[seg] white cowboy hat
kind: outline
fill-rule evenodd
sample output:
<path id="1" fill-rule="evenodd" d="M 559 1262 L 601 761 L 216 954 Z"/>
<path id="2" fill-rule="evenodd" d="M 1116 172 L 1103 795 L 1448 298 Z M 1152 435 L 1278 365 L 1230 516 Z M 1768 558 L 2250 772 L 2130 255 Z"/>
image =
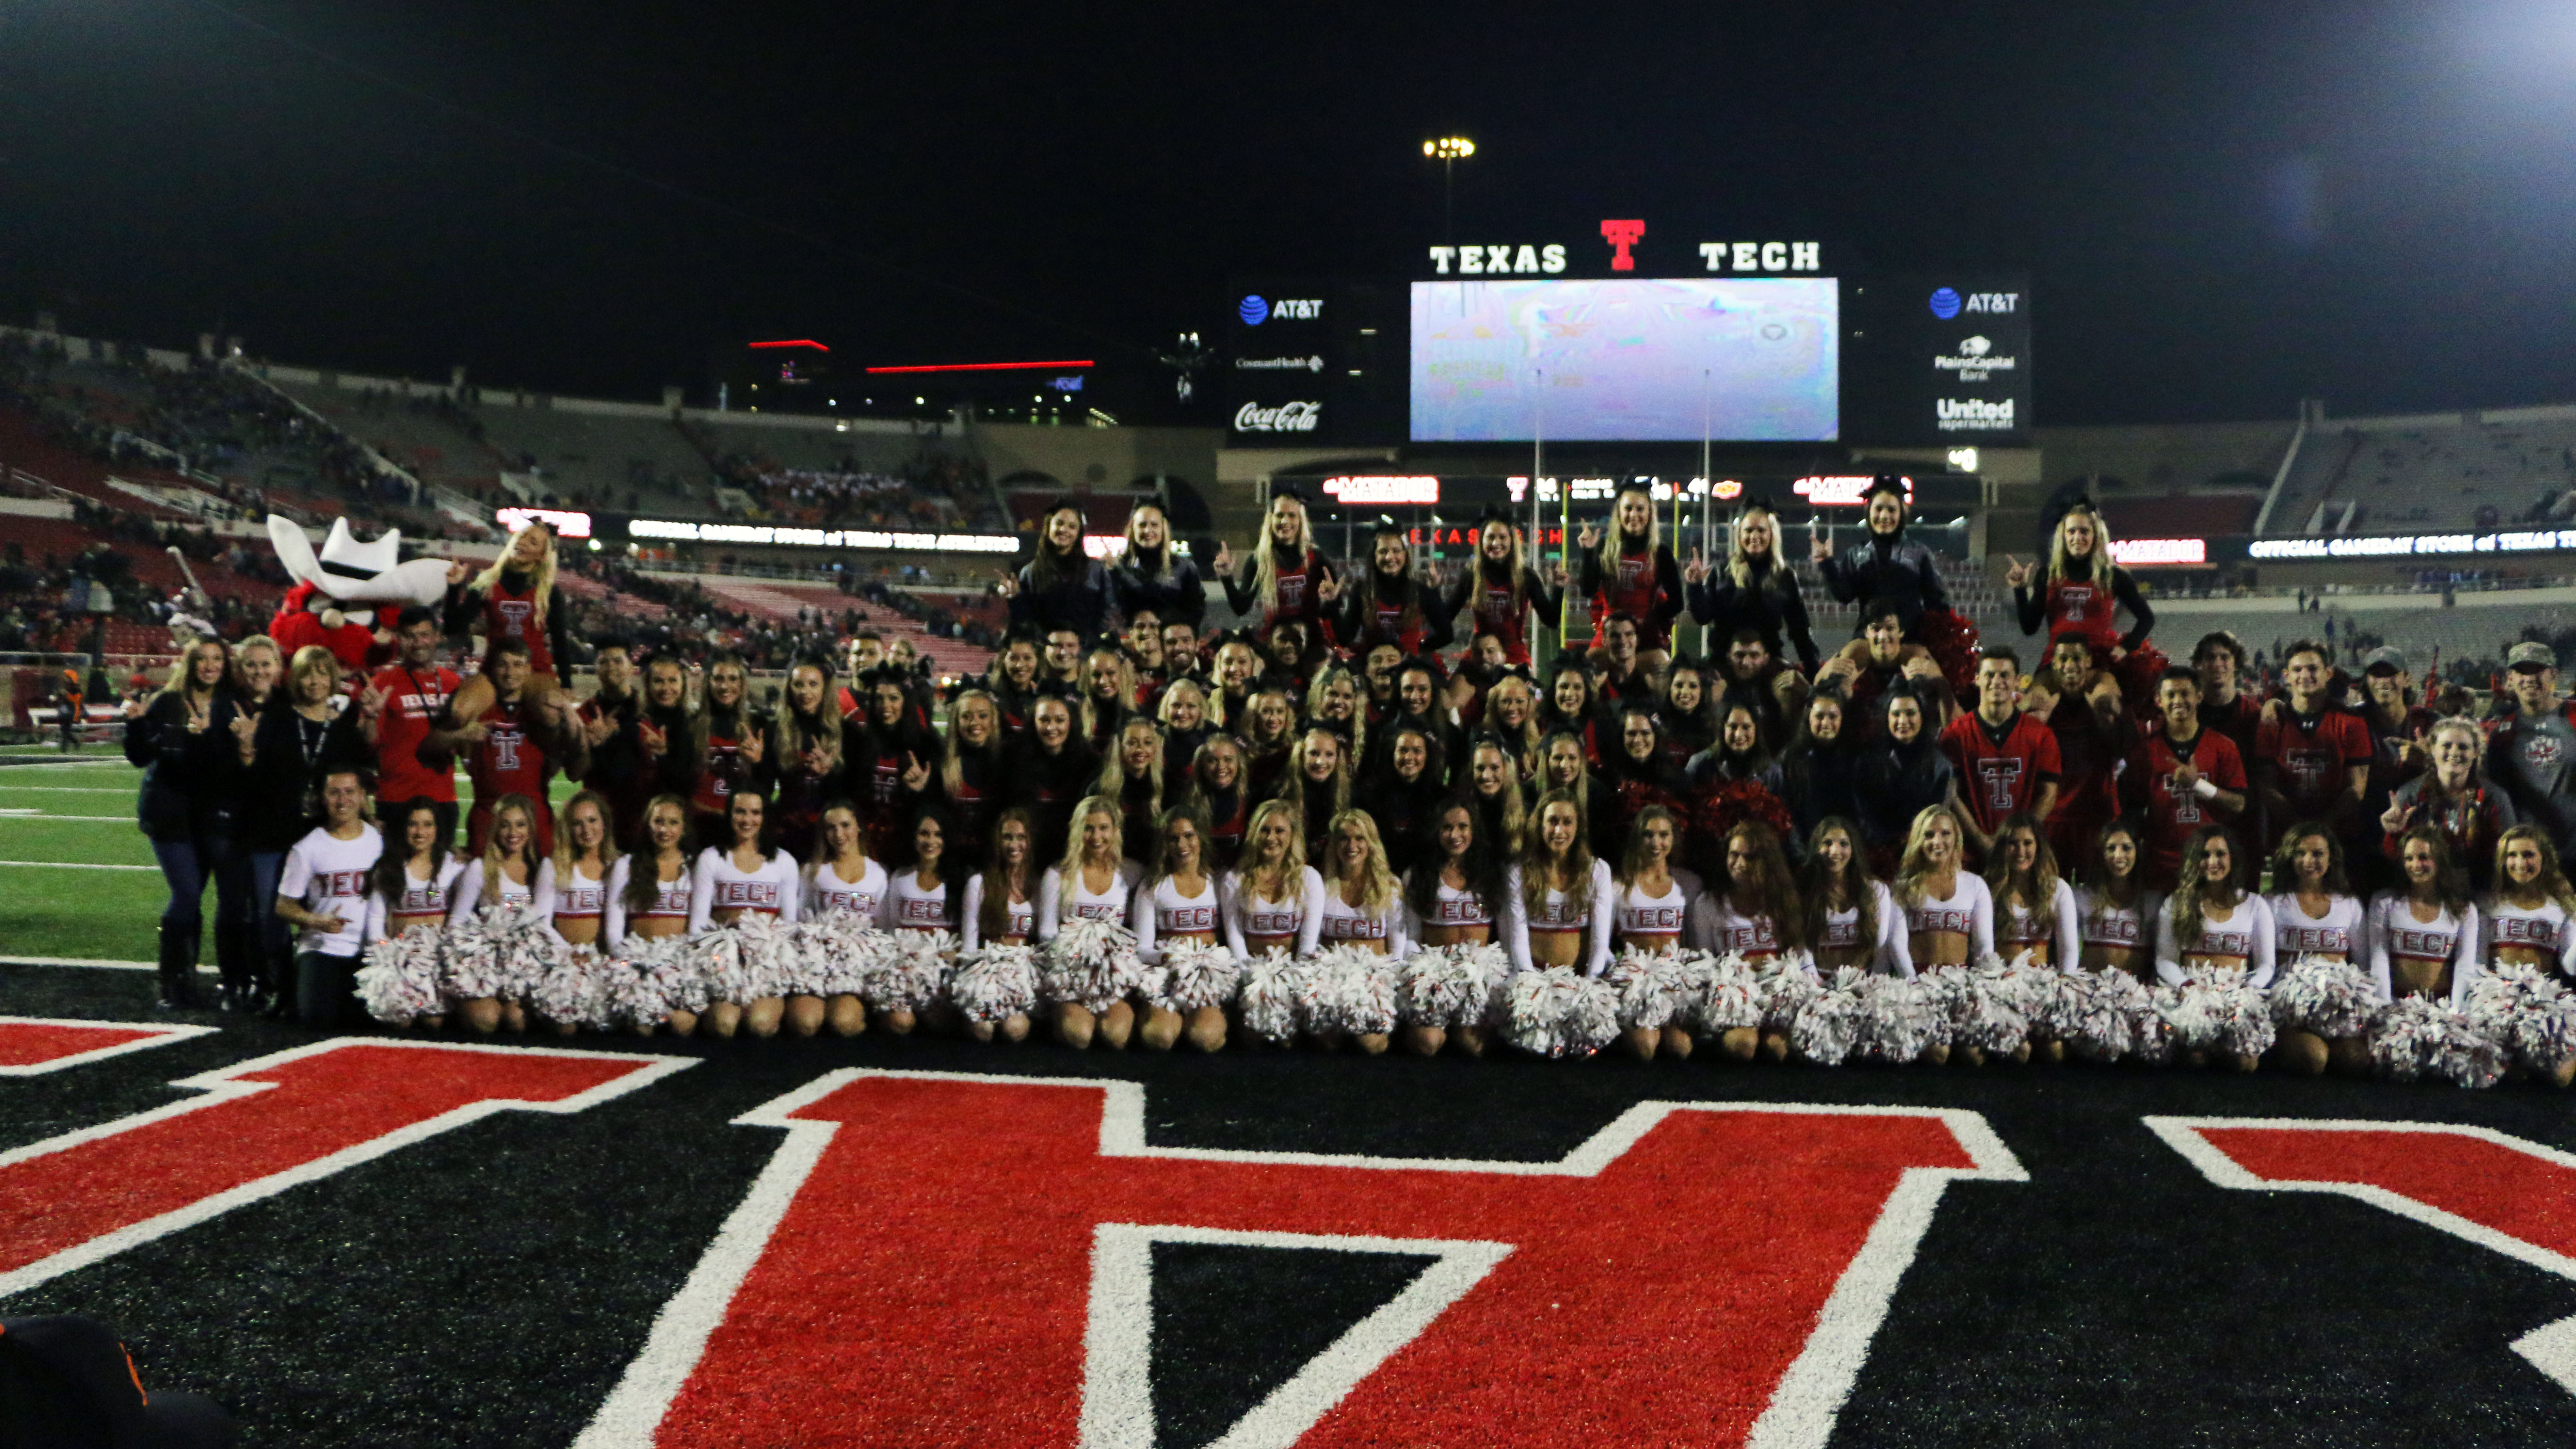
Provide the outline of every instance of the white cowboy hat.
<path id="1" fill-rule="evenodd" d="M 433 557 L 398 563 L 401 539 L 399 529 L 389 529 L 373 543 L 356 540 L 345 518 L 336 519 L 317 557 L 300 525 L 273 513 L 267 520 L 269 534 L 281 562 L 294 580 L 311 584 L 349 611 L 403 605 L 430 606 L 445 597 L 448 561 Z"/>

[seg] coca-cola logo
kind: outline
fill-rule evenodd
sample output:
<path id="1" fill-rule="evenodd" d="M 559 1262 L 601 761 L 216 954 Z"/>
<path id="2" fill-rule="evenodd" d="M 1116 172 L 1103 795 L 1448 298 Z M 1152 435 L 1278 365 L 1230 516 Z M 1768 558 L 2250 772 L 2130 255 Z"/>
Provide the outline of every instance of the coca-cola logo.
<path id="1" fill-rule="evenodd" d="M 1263 407 L 1253 403 L 1245 403 L 1235 416 L 1234 427 L 1236 431 L 1287 432 L 1311 432 L 1316 430 L 1322 404 L 1318 402 L 1294 401 L 1272 407 Z"/>

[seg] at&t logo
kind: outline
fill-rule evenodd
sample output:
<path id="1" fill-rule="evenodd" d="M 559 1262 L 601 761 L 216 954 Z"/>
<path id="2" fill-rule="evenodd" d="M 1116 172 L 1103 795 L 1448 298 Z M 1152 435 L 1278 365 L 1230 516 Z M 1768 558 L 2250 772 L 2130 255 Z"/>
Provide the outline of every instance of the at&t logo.
<path id="1" fill-rule="evenodd" d="M 1284 320 L 1311 320 L 1320 318 L 1323 299 L 1283 299 L 1273 302 L 1255 294 L 1245 296 L 1238 305 L 1238 314 L 1246 325 L 1258 326 L 1274 316 Z"/>
<path id="2" fill-rule="evenodd" d="M 2020 293 L 2014 292 L 1980 292 L 1964 294 L 1945 286 L 1934 290 L 1929 299 L 1929 309 L 1937 318 L 1948 320 L 1962 313 L 2009 314 L 2017 313 Z"/>

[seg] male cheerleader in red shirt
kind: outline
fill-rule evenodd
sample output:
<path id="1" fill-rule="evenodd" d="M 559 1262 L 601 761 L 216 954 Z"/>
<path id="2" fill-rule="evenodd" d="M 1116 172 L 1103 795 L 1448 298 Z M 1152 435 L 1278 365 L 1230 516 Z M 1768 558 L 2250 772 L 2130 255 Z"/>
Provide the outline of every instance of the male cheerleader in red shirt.
<path id="1" fill-rule="evenodd" d="M 1960 796 L 1967 807 L 1966 830 L 1972 856 L 1982 859 L 2006 816 L 2025 810 L 2044 820 L 2054 811 L 2063 769 L 2057 738 L 2043 721 L 2021 709 L 2021 682 L 2017 654 L 2007 647 L 1985 649 L 1975 677 L 1979 698 L 1974 711 L 1954 718 L 1942 731 L 1939 743 L 1958 775 Z"/>
<path id="2" fill-rule="evenodd" d="M 512 794 L 523 795 L 534 804 L 538 855 L 553 854 L 550 782 L 559 769 L 578 777 L 588 766 L 588 747 L 570 696 L 557 691 L 536 695 L 525 644 L 506 638 L 492 647 L 486 673 L 493 686 L 491 703 L 476 719 L 459 723 L 451 712 L 428 737 L 429 748 L 466 750 L 475 799 L 467 817 L 468 854 L 481 855 L 498 801 Z"/>
<path id="3" fill-rule="evenodd" d="M 2201 727 L 2201 683 L 2193 670 L 2177 665 L 2164 673 L 2155 692 L 2161 727 L 2133 750 L 2122 780 L 2123 795 L 2146 822 L 2145 880 L 2150 888 L 2167 893 L 2174 888 L 2187 838 L 2202 825 L 2235 821 L 2247 806 L 2247 781 L 2240 753 L 2220 731 Z"/>

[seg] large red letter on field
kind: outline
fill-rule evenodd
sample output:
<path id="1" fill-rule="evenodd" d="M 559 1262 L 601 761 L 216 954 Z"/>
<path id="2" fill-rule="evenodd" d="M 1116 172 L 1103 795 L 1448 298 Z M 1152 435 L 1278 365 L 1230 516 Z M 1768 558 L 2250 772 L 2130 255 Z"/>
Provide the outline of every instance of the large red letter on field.
<path id="1" fill-rule="evenodd" d="M 2145 1123 L 2219 1186 L 2251 1190 L 2322 1192 L 2350 1196 L 2565 1277 L 2576 1278 L 2576 1156 L 2489 1129 L 2459 1124 L 2317 1120 L 2148 1117 Z M 2576 1392 L 2576 1317 L 2536 1329 L 2513 1342 L 2513 1349 L 2572 1392 Z"/>
<path id="2" fill-rule="evenodd" d="M 1825 1437 L 1948 1178 L 2022 1179 L 2021 1170 L 1973 1112 L 1641 1103 L 1560 1162 L 1367 1158 L 1148 1147 L 1137 1083 L 840 1071 L 738 1120 L 788 1128 L 788 1140 L 657 1326 L 579 1446 L 1146 1445 L 1153 1441 L 1146 1249 L 1156 1238 L 1429 1253 L 1439 1261 L 1237 1423 L 1226 1444 L 1534 1445 L 1579 1432 L 1586 1443 L 1815 1444 Z"/>
<path id="3" fill-rule="evenodd" d="M 0 1296 L 12 1293 L 249 1202 L 333 1173 L 505 1108 L 575 1112 L 688 1065 L 689 1060 L 638 1055 L 341 1038 L 265 1057 L 174 1083 L 204 1089 L 208 1095 L 0 1153 Z"/>
<path id="4" fill-rule="evenodd" d="M 0 1077 L 37 1075 L 63 1070 L 97 1060 L 213 1033 L 218 1029 L 208 1026 L 0 1016 Z"/>

